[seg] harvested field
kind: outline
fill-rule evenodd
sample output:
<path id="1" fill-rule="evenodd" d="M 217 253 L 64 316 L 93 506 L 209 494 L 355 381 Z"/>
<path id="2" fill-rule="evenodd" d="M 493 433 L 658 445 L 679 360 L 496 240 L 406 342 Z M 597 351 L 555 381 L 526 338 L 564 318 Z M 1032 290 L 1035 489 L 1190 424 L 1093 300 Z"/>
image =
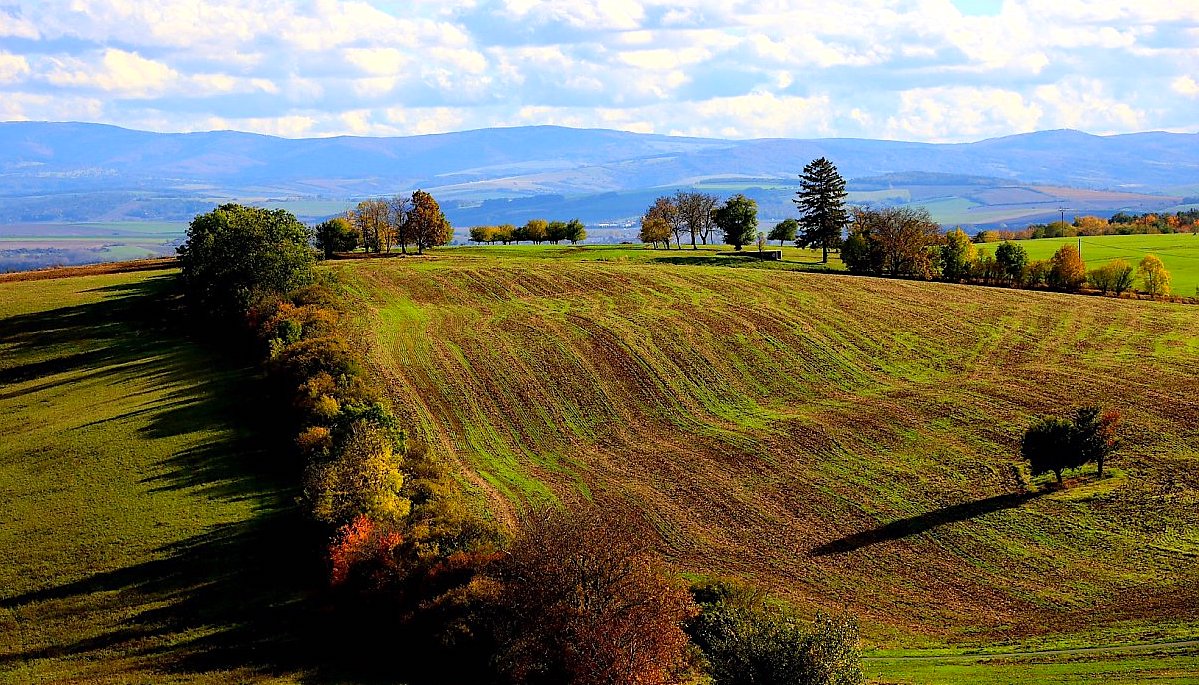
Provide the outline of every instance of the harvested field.
<path id="1" fill-rule="evenodd" d="M 1199 351 L 1199 318 L 1194 307 L 1022 291 L 751 269 L 452 255 L 415 260 L 362 261 L 334 266 L 361 296 L 366 340 L 378 370 L 391 380 L 395 405 L 426 442 L 459 458 L 498 511 L 539 501 L 586 498 L 655 523 L 661 551 L 680 571 L 697 575 L 733 575 L 760 582 L 810 610 L 848 608 L 863 618 L 871 643 L 880 647 L 1102 633 L 1126 640 L 1193 637 L 1199 630 L 1194 608 L 1199 602 L 1199 399 L 1194 392 Z M 1019 434 L 1036 414 L 1067 412 L 1087 402 L 1123 411 L 1125 442 L 1108 480 L 1080 472 L 1062 493 L 1029 482 L 1017 458 Z"/>

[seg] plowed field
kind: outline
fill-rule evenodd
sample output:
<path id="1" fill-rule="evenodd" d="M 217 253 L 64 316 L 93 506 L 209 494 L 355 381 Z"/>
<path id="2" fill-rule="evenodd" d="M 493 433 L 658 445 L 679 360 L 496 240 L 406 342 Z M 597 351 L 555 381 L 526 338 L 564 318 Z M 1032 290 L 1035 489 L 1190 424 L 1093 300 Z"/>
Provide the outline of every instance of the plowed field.
<path id="1" fill-rule="evenodd" d="M 1084 634 L 1128 639 L 1181 638 L 1199 633 L 1199 307 L 975 287 L 709 266 L 455 257 L 357 262 L 336 267 L 361 295 L 365 338 L 378 371 L 389 378 L 397 408 L 428 443 L 458 458 L 499 516 L 536 500 L 585 498 L 655 523 L 662 555 L 686 574 L 740 576 L 762 584 L 810 609 L 847 607 L 862 618 L 875 645 L 986 641 Z M 1124 443 L 1108 480 L 1080 472 L 1061 493 L 1029 482 L 1017 459 L 1019 434 L 1035 415 L 1067 412 L 1085 402 L 1116 408 L 1124 414 Z"/>

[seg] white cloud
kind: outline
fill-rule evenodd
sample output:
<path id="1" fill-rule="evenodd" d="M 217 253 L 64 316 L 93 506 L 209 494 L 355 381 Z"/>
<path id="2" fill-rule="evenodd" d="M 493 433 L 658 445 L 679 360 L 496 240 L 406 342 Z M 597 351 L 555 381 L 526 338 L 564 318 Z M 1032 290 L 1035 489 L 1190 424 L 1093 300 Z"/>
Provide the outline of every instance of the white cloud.
<path id="1" fill-rule="evenodd" d="M 26 92 L 10 116 L 51 118 L 104 102 L 96 116 L 113 123 L 145 122 L 160 129 L 221 125 L 286 135 L 369 134 L 424 132 L 510 123 L 551 123 L 741 137 L 842 135 L 958 140 L 1063 126 L 1108 133 L 1150 128 L 1189 130 L 1197 127 L 1199 6 L 1190 1 L 1006 0 L 994 16 L 964 16 L 950 0 L 534 0 L 379 2 L 373 0 L 10 0 L 0 11 L 0 36 L 12 38 L 0 53 L 0 83 Z"/>
<path id="2" fill-rule="evenodd" d="M 1192 77 L 1188 75 L 1183 75 L 1178 77 L 1171 82 L 1171 89 L 1175 92 L 1189 98 L 1195 98 L 1199 97 L 1199 83 Z"/>
<path id="3" fill-rule="evenodd" d="M 139 54 L 112 48 L 104 50 L 96 59 L 80 59 L 68 57 L 51 61 L 52 67 L 45 75 L 45 79 L 52 85 L 104 91 L 125 97 L 138 98 L 159 96 L 180 79 L 180 74 L 163 63 L 143 58 Z"/>
<path id="4" fill-rule="evenodd" d="M 0 84 L 11 84 L 21 80 L 31 71 L 28 62 L 25 57 L 5 52 L 0 52 Z"/>
<path id="5" fill-rule="evenodd" d="M 900 93 L 898 111 L 887 119 L 882 135 L 887 138 L 945 142 L 953 142 L 1036 130 L 1043 114 L 1043 108 L 1015 91 L 993 88 L 935 87 L 908 90 Z"/>

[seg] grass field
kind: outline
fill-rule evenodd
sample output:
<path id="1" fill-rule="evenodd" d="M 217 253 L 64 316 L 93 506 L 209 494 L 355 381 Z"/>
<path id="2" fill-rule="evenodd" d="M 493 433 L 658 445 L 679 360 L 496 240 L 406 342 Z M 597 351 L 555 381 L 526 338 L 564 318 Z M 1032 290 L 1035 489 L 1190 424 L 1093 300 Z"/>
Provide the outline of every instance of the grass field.
<path id="1" fill-rule="evenodd" d="M 311 563 L 297 539 L 291 492 L 266 467 L 268 455 L 252 434 L 261 429 L 248 370 L 180 336 L 172 322 L 169 287 L 174 272 L 152 271 L 0 284 L 0 474 L 0 673 L 2 683 L 296 682 L 316 667 L 295 655 L 301 622 L 295 614 Z"/>
<path id="2" fill-rule="evenodd" d="M 1123 259 L 1134 267 L 1147 254 L 1157 255 L 1171 274 L 1171 290 L 1173 294 L 1190 297 L 1199 293 L 1199 237 L 1191 234 L 1158 234 L 1160 235 L 1095 236 L 1081 237 L 1081 255 L 1089 268 L 1094 268 L 1117 258 Z M 1064 244 L 1079 245 L 1079 238 L 1046 238 L 1044 239 L 1018 241 L 1028 252 L 1030 259 L 1047 259 Z M 988 246 L 993 251 L 994 245 Z"/>
<path id="3" fill-rule="evenodd" d="M 1195 362 L 1199 361 L 1199 319 L 1191 306 L 720 266 L 701 254 L 693 267 L 661 262 L 649 251 L 585 260 L 564 250 L 498 252 L 497 248 L 443 252 L 436 258 L 363 261 L 335 266 L 363 296 L 376 368 L 388 377 L 398 408 L 435 448 L 452 453 L 480 475 L 500 504 L 585 498 L 650 520 L 660 533 L 659 549 L 680 570 L 696 576 L 733 575 L 766 585 L 809 610 L 847 608 L 863 618 L 881 681 L 952 682 L 928 673 L 963 666 L 902 659 L 912 647 L 1047 644 L 1068 648 L 1195 639 L 1199 634 L 1199 515 L 1196 511 L 1199 401 L 1193 392 Z M 1126 443 L 1110 479 L 1080 473 L 1063 493 L 1029 482 L 1015 457 L 1020 431 L 1035 415 L 1097 401 L 1124 412 Z M 1134 682 L 1154 660 L 1135 655 L 1081 655 L 1051 659 L 1049 667 L 1015 656 L 1029 676 L 1059 679 L 1055 672 L 1118 671 Z M 1193 646 L 1161 663 L 1163 681 L 1179 682 L 1197 653 Z M 967 662 L 997 683 L 1005 657 Z"/>

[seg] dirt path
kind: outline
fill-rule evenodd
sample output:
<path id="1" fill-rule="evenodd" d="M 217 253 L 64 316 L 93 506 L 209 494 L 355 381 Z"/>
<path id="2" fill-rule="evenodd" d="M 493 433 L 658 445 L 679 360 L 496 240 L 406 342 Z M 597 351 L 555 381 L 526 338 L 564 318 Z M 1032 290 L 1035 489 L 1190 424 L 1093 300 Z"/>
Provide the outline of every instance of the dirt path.
<path id="1" fill-rule="evenodd" d="M 1199 640 L 1189 640 L 1187 641 L 1163 642 L 1139 644 L 1033 651 L 963 654 L 929 655 L 875 656 L 862 657 L 864 661 L 898 661 L 913 660 L 932 661 L 943 660 L 947 661 L 1034 657 L 1136 652 L 1162 649 L 1199 648 Z"/>

